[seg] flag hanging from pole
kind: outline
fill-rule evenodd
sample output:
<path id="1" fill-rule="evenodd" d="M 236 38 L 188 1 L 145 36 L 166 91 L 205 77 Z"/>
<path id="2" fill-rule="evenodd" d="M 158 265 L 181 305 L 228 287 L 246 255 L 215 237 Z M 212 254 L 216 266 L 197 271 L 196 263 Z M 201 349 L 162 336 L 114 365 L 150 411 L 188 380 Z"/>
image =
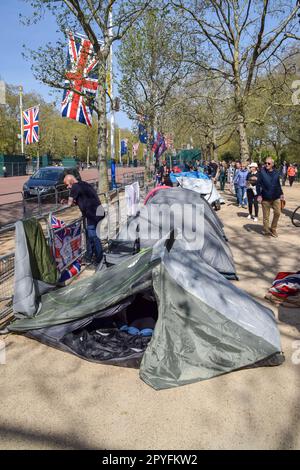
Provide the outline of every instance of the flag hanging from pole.
<path id="1" fill-rule="evenodd" d="M 25 144 L 28 145 L 30 144 L 39 142 L 39 106 L 35 106 L 23 111 L 23 122 L 24 136 Z"/>
<path id="2" fill-rule="evenodd" d="M 139 141 L 142 143 L 146 144 L 148 141 L 148 136 L 146 128 L 143 124 L 140 123 L 138 128 L 139 136 Z"/>
<path id="3" fill-rule="evenodd" d="M 138 156 L 137 155 L 138 150 L 139 146 L 139 142 L 135 143 L 132 145 L 132 152 L 134 157 Z"/>
<path id="4" fill-rule="evenodd" d="M 121 140 L 121 156 L 126 155 L 128 152 L 128 139 L 125 139 Z"/>
<path id="5" fill-rule="evenodd" d="M 65 75 L 65 84 L 69 89 L 64 91 L 63 99 L 61 108 L 62 116 L 72 119 L 92 127 L 92 113 L 91 106 L 98 89 L 98 78 L 97 69 L 98 61 L 95 56 L 92 44 L 89 40 L 69 33 L 68 66 L 68 70 Z"/>

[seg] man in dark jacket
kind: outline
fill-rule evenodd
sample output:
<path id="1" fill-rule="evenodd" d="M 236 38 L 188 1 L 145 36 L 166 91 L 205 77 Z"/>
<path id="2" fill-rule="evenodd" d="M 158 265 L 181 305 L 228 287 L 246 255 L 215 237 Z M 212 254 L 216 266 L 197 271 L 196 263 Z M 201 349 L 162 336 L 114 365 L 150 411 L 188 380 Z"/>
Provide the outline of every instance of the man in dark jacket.
<path id="1" fill-rule="evenodd" d="M 70 195 L 68 201 L 68 205 L 71 206 L 75 203 L 77 204 L 85 220 L 86 232 L 86 259 L 88 262 L 92 262 L 93 254 L 95 257 L 95 262 L 99 264 L 103 256 L 103 251 L 100 238 L 97 233 L 97 225 L 104 217 L 104 211 L 96 191 L 91 185 L 84 181 L 79 181 L 72 175 L 67 175 L 64 180 L 64 182 L 70 191 Z"/>
<path id="2" fill-rule="evenodd" d="M 265 165 L 259 173 L 257 181 L 257 195 L 258 193 L 257 202 L 262 203 L 263 219 L 263 235 L 270 235 L 274 237 L 278 237 L 277 232 L 277 226 L 281 211 L 281 200 L 284 200 L 284 197 L 280 182 L 280 174 L 274 167 L 274 160 L 271 158 L 267 158 Z M 269 227 L 270 217 L 270 213 L 271 207 L 273 210 L 273 218 L 271 228 Z"/>

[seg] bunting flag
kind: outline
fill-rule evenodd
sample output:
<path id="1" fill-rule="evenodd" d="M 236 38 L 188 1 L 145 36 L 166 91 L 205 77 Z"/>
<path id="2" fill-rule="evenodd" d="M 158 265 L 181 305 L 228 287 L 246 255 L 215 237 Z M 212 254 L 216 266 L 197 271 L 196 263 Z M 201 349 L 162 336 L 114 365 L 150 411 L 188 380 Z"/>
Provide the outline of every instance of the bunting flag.
<path id="1" fill-rule="evenodd" d="M 134 157 L 138 156 L 137 155 L 138 150 L 139 146 L 139 143 L 141 142 L 136 142 L 138 143 L 134 143 L 132 146 L 132 152 Z"/>
<path id="2" fill-rule="evenodd" d="M 121 140 L 121 156 L 126 155 L 128 152 L 128 139 L 125 139 Z"/>
<path id="3" fill-rule="evenodd" d="M 65 84 L 67 88 L 64 93 L 61 109 L 62 116 L 72 119 L 92 127 L 92 113 L 91 106 L 98 89 L 98 75 L 97 71 L 98 61 L 95 56 L 92 44 L 89 40 L 69 33 L 68 66 L 68 70 L 65 75 Z"/>
<path id="4" fill-rule="evenodd" d="M 160 158 L 167 148 L 164 136 L 161 133 L 157 132 L 158 133 L 154 133 L 154 142 L 152 146 L 152 150 L 154 153 L 156 158 Z"/>
<path id="5" fill-rule="evenodd" d="M 139 123 L 138 131 L 139 133 L 139 141 L 144 144 L 146 144 L 148 141 L 148 136 L 146 128 L 142 123 Z"/>
<path id="6" fill-rule="evenodd" d="M 39 106 L 36 106 L 23 111 L 23 119 L 24 139 L 26 145 L 27 145 L 39 142 Z"/>

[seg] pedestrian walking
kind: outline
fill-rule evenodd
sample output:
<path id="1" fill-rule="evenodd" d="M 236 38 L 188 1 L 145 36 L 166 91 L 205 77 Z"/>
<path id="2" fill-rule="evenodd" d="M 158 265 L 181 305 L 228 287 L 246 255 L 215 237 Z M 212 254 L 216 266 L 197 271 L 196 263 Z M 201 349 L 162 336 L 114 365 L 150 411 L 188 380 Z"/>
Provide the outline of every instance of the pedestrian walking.
<path id="1" fill-rule="evenodd" d="M 281 172 L 282 186 L 285 186 L 285 184 L 287 177 L 288 165 L 286 161 L 284 161 L 281 167 Z"/>
<path id="2" fill-rule="evenodd" d="M 226 163 L 221 163 L 219 167 L 219 174 L 220 190 L 223 191 L 225 190 L 225 185 L 226 181 L 227 171 Z"/>
<path id="3" fill-rule="evenodd" d="M 289 183 L 290 187 L 292 187 L 296 177 L 296 170 L 295 166 L 291 164 L 288 168 L 287 172 L 288 180 L 289 178 Z"/>
<path id="4" fill-rule="evenodd" d="M 258 196 L 257 198 L 258 202 L 262 204 L 263 218 L 263 235 L 269 236 L 278 237 L 277 231 L 277 227 L 281 212 L 281 201 L 284 201 L 284 197 L 280 182 L 280 173 L 274 167 L 274 160 L 271 158 L 267 158 L 265 165 L 259 173 L 257 181 L 257 192 Z M 270 228 L 270 214 L 271 208 L 273 211 L 273 218 Z"/>
<path id="5" fill-rule="evenodd" d="M 239 203 L 238 199 L 237 188 L 238 187 L 235 181 L 235 177 L 238 171 L 240 170 L 241 166 L 240 162 L 239 161 L 234 164 L 233 177 L 233 185 L 235 196 L 236 196 L 237 204 Z"/>
<path id="6" fill-rule="evenodd" d="M 235 175 L 234 180 L 235 188 L 236 186 L 238 205 L 239 207 L 246 208 L 246 197 L 247 179 L 248 171 L 246 167 L 246 163 L 242 161 L 240 169 L 238 169 Z"/>
<path id="7" fill-rule="evenodd" d="M 258 176 L 258 167 L 257 163 L 253 162 L 254 163 L 251 163 L 249 167 L 250 172 L 249 170 L 247 177 L 247 192 L 248 208 L 249 212 L 248 219 L 253 219 L 255 222 L 258 221 L 258 217 L 259 207 L 257 199 L 257 188 L 256 188 Z M 254 217 L 253 214 L 253 206 L 254 208 Z"/>

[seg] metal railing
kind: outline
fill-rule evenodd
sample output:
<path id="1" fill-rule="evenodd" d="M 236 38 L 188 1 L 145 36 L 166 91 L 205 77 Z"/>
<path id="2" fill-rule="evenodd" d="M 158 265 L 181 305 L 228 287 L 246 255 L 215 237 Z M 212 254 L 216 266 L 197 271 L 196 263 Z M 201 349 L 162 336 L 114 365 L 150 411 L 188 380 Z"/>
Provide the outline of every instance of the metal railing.
<path id="1" fill-rule="evenodd" d="M 22 176 L 26 175 L 27 167 L 27 162 L 5 162 L 4 166 L 6 170 L 2 170 L 3 172 L 3 177 L 7 177 Z"/>
<path id="2" fill-rule="evenodd" d="M 132 173 L 124 173 L 122 177 L 122 187 L 126 186 L 124 185 L 129 185 L 136 181 L 139 182 L 140 188 L 143 188 L 145 183 L 144 174 L 144 172 L 136 172 Z"/>
<path id="3" fill-rule="evenodd" d="M 100 225 L 100 236 L 104 249 L 111 239 L 116 237 L 122 224 L 126 223 L 127 217 L 126 203 L 124 195 L 124 191 L 122 188 L 106 193 L 100 193 L 99 196 L 105 212 L 105 217 Z M 12 303 L 14 275 L 14 252 L 10 252 L 4 256 L 0 256 L 0 321 L 12 314 Z M 59 229 L 52 229 L 49 224 L 49 219 L 52 214 L 59 218 L 64 218 L 64 214 L 72 210 L 72 207 L 61 206 L 46 214 L 37 214 L 36 217 L 44 226 L 45 235 L 48 240 L 51 247 L 53 246 L 54 235 Z M 80 254 L 65 267 L 66 268 L 85 253 L 86 242 L 85 241 L 85 231 L 82 224 L 83 244 L 83 248 Z M 0 235 L 4 235 L 14 231 L 14 224 L 0 229 Z M 152 181 L 148 186 L 147 182 L 141 192 L 145 194 L 152 188 L 153 184 Z M 65 228 L 77 221 L 82 221 L 82 218 L 77 217 L 66 223 Z"/>
<path id="4" fill-rule="evenodd" d="M 45 216 L 51 212 L 61 207 L 61 201 L 68 198 L 70 192 L 63 184 L 49 189 L 29 188 L 24 192 L 20 191 L 10 193 L 0 194 L 0 229 L 13 224 L 18 220 L 31 217 Z M 123 174 L 122 184 L 118 184 L 118 190 L 137 181 L 142 189 L 144 186 L 144 172 L 132 172 Z M 85 181 L 93 186 L 98 193 L 98 181 L 94 179 Z M 12 201 L 3 203 L 1 201 L 5 198 L 12 199 Z"/>
<path id="5" fill-rule="evenodd" d="M 19 191 L 19 192 L 0 194 L 0 229 L 15 223 L 18 220 L 35 216 L 35 217 L 44 216 L 61 207 L 61 201 L 68 198 L 69 194 L 69 190 L 63 185 L 53 188 L 46 193 L 36 188 L 36 194 L 27 192 L 25 193 Z M 1 204 L 1 198 L 5 197 L 8 197 L 15 200 Z"/>

